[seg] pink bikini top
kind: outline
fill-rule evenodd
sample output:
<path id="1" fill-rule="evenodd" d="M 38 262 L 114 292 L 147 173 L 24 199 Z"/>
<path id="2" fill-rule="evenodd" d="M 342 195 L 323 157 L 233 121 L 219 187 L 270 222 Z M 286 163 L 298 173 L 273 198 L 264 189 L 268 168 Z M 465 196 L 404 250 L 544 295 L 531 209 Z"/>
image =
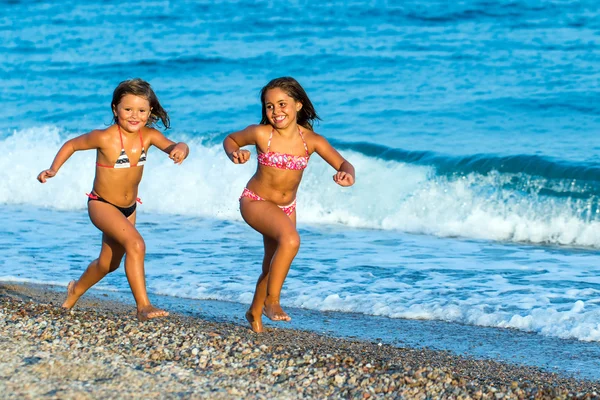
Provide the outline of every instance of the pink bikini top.
<path id="1" fill-rule="evenodd" d="M 304 145 L 306 156 L 298 156 L 290 154 L 275 152 L 271 152 L 270 149 L 271 140 L 273 135 L 273 129 L 271 132 L 268 143 L 267 152 L 258 154 L 257 157 L 259 164 L 281 169 L 294 170 L 302 170 L 306 168 L 310 157 L 307 146 L 300 128 L 297 128 Z"/>
<path id="2" fill-rule="evenodd" d="M 122 149 L 120 154 L 115 163 L 114 166 L 99 164 L 97 161 L 96 165 L 100 167 L 109 168 L 113 168 L 117 169 L 122 168 L 127 168 L 139 166 L 143 166 L 145 163 L 147 158 L 145 150 L 143 143 L 141 131 L 142 130 L 138 131 L 141 145 L 141 153 L 137 164 L 132 165 L 128 156 L 125 151 L 123 142 L 122 133 L 119 125 L 117 125 L 118 130 L 120 135 L 121 145 Z"/>

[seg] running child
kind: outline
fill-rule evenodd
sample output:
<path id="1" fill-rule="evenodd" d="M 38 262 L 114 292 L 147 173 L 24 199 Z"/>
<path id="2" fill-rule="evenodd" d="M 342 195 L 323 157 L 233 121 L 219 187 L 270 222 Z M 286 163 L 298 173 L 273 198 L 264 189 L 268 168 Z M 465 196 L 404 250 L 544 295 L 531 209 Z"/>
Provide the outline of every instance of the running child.
<path id="1" fill-rule="evenodd" d="M 71 309 L 85 292 L 109 273 L 117 270 L 125 254 L 125 272 L 137 306 L 137 318 L 142 321 L 153 318 L 167 316 L 169 312 L 153 307 L 147 295 L 144 270 L 145 242 L 135 226 L 139 186 L 150 147 L 154 146 L 168 154 L 175 164 L 181 164 L 190 152 L 186 143 L 174 143 L 152 126 L 160 120 L 167 130 L 170 126 L 170 120 L 149 83 L 140 79 L 132 79 L 120 83 L 114 91 L 111 106 L 115 123 L 106 129 L 95 130 L 69 140 L 62 145 L 49 169 L 42 171 L 36 178 L 42 183 L 55 176 L 63 164 L 77 151 L 96 149 L 96 171 L 92 189 L 88 196 L 88 213 L 91 221 L 102 233 L 102 242 L 99 257 L 91 262 L 79 279 L 68 284 L 67 297 L 62 306 L 67 309 Z"/>
<path id="2" fill-rule="evenodd" d="M 310 100 L 301 85 L 292 77 L 283 77 L 272 80 L 261 90 L 262 118 L 260 124 L 251 126 L 227 136 L 223 143 L 224 150 L 234 164 L 244 164 L 250 159 L 250 151 L 240 148 L 250 145 L 256 146 L 258 163 L 257 171 L 247 184 L 239 199 L 241 214 L 246 223 L 263 235 L 264 255 L 261 274 L 258 279 L 252 303 L 245 316 L 254 332 L 263 332 L 262 314 L 275 321 L 290 321 L 291 317 L 280 307 L 280 295 L 284 281 L 300 245 L 300 238 L 296 228 L 296 194 L 311 155 L 315 152 L 337 171 L 332 180 L 342 186 L 352 186 L 355 181 L 355 168 L 335 150 L 326 139 L 313 131 L 312 123 L 319 118 Z"/>

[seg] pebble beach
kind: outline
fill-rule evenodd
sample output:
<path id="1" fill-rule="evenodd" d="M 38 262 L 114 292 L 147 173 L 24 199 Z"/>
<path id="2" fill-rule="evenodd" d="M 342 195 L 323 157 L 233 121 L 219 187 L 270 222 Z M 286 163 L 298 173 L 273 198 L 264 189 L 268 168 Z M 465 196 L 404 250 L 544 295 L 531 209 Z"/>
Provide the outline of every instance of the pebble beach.
<path id="1" fill-rule="evenodd" d="M 396 347 L 384 344 L 340 339 L 310 332 L 281 328 L 268 328 L 264 334 L 254 334 L 246 326 L 172 314 L 167 318 L 141 323 L 135 319 L 133 306 L 112 301 L 87 293 L 72 311 L 59 308 L 64 294 L 51 287 L 0 282 L 0 392 L 3 398 L 16 399 L 178 398 L 251 399 L 343 398 L 362 399 L 377 398 L 406 399 L 600 399 L 600 383 L 551 373 L 540 369 L 454 355 L 444 351 Z"/>

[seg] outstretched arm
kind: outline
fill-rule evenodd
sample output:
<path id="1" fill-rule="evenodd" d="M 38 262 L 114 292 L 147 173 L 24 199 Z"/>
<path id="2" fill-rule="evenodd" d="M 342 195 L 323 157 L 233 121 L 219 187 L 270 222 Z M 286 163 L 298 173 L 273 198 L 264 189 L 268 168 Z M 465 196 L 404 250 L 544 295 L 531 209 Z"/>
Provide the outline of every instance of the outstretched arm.
<path id="1" fill-rule="evenodd" d="M 38 182 L 45 183 L 48 178 L 54 177 L 62 166 L 76 151 L 92 149 L 99 147 L 100 133 L 96 130 L 69 140 L 62 145 L 55 157 L 50 168 L 43 171 L 37 176 Z"/>
<path id="2" fill-rule="evenodd" d="M 188 157 L 189 153 L 189 148 L 186 143 L 182 142 L 175 143 L 162 134 L 161 132 L 152 128 L 150 136 L 150 144 L 155 146 L 164 152 L 169 154 L 169 158 L 173 160 L 175 164 L 180 164 Z"/>
<path id="3" fill-rule="evenodd" d="M 341 186 L 350 186 L 354 184 L 355 180 L 355 170 L 352 164 L 340 155 L 338 151 L 333 148 L 325 138 L 315 133 L 315 151 L 329 164 L 338 172 L 333 177 L 334 181 Z"/>
<path id="4" fill-rule="evenodd" d="M 232 133 L 225 138 L 223 142 L 224 150 L 231 161 L 236 164 L 242 164 L 247 162 L 250 157 L 250 152 L 247 150 L 243 150 L 240 148 L 247 145 L 256 144 L 256 138 L 258 130 L 258 125 L 251 125 L 243 130 Z"/>

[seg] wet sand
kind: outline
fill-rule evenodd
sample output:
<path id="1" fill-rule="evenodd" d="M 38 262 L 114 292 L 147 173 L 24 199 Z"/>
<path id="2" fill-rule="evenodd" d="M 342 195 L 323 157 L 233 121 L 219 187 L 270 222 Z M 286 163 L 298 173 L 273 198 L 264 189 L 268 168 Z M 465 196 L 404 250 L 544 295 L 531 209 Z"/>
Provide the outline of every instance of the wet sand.
<path id="1" fill-rule="evenodd" d="M 4 398 L 58 398 L 62 399 L 137 398 L 291 399 L 296 398 L 438 398 L 509 399 L 600 398 L 600 382 L 576 379 L 535 368 L 453 355 L 449 352 L 412 348 L 401 348 L 384 344 L 339 339 L 304 331 L 267 326 L 265 334 L 255 335 L 243 324 L 210 320 L 173 313 L 167 318 L 140 323 L 135 317 L 134 307 L 90 293 L 85 295 L 71 312 L 60 309 L 65 294 L 53 287 L 0 283 L 0 391 Z"/>

